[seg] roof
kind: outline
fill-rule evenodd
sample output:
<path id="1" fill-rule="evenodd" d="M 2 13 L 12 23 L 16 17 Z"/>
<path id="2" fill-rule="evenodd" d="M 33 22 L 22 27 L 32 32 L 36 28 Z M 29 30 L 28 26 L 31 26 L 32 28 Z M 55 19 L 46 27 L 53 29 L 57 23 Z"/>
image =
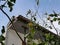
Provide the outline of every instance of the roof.
<path id="1" fill-rule="evenodd" d="M 23 33 L 24 34 L 24 28 L 22 28 L 23 25 L 25 27 L 27 28 L 26 33 L 28 33 L 29 31 L 26 25 L 28 23 L 31 22 L 30 20 L 20 15 L 18 17 L 14 18 L 14 20 L 12 20 L 13 21 L 13 24 L 15 26 L 17 32 Z M 38 32 L 36 32 L 35 37 L 38 37 L 38 35 L 37 34 L 39 34 L 41 32 L 54 34 L 52 35 L 59 36 L 50 31 L 48 29 L 45 28 L 40 25 L 39 25 L 39 29 Z M 10 24 L 9 23 L 7 29 L 13 29 L 14 30 L 14 28 L 12 28 L 12 24 L 10 23 Z M 22 23 L 24 23 L 22 24 Z M 41 31 L 39 32 L 39 31 Z M 36 35 L 37 35 L 37 36 Z"/>

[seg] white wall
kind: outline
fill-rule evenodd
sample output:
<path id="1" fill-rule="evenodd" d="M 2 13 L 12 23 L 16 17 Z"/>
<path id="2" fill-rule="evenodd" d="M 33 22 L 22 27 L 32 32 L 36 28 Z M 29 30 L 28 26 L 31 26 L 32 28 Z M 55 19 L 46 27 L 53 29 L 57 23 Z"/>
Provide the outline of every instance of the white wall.
<path id="1" fill-rule="evenodd" d="M 17 45 L 22 45 L 22 43 L 18 36 L 17 35 L 14 30 L 9 29 L 8 31 L 7 29 L 6 38 L 6 45 L 14 45 L 12 44 Z M 21 37 L 25 36 L 24 35 L 20 33 Z"/>

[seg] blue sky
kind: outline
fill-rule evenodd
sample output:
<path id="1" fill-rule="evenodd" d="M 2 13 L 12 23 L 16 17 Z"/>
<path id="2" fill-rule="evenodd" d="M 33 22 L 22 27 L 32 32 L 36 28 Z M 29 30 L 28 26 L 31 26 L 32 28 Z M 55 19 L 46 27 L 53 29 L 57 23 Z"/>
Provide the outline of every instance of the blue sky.
<path id="1" fill-rule="evenodd" d="M 35 8 L 35 0 L 16 0 L 16 3 L 13 8 L 14 8 L 12 12 L 11 11 L 10 13 L 8 8 L 4 8 L 4 11 L 7 12 L 7 13 L 11 18 L 14 14 L 16 16 L 20 15 L 27 16 L 25 15 L 27 11 L 27 10 L 32 9 L 34 10 Z M 52 13 L 53 10 L 58 13 L 60 13 L 60 0 L 40 0 L 39 11 L 40 14 L 44 14 L 45 12 Z M 6 16 L 0 11 L 0 29 L 1 31 L 1 27 L 4 25 L 6 28 L 8 21 L 8 20 Z M 1 3 L 1 2 L 0 1 L 0 3 Z M 1 33 L 1 32 L 0 31 L 0 33 Z"/>

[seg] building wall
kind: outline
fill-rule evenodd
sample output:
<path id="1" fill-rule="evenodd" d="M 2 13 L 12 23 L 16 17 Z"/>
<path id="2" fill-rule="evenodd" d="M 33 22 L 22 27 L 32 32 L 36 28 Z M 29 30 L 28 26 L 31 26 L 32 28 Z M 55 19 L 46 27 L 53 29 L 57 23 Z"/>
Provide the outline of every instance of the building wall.
<path id="1" fill-rule="evenodd" d="M 10 24 L 9 26 L 9 23 L 7 27 L 6 38 L 5 42 L 6 44 L 4 45 L 22 45 L 22 43 L 18 36 L 17 35 L 13 29 L 12 31 L 13 27 L 12 29 L 13 26 Z M 23 39 L 24 37 L 23 32 L 24 34 L 24 28 L 21 26 L 26 26 L 25 22 L 23 22 L 15 20 L 13 24 L 14 24 L 14 26 L 17 30 L 15 31 L 19 32 L 20 35 Z M 26 32 L 28 33 L 29 32 L 28 28 Z M 35 42 L 37 42 L 36 39 Z"/>
<path id="2" fill-rule="evenodd" d="M 8 23 L 7 27 L 6 36 L 5 45 L 22 45 L 22 42 L 21 41 L 17 35 L 13 29 L 12 31 L 12 25 L 11 24 L 9 25 Z M 22 38 L 23 39 L 24 38 L 24 34 L 21 34 L 24 32 L 24 28 L 23 30 L 22 26 L 26 26 L 24 22 L 19 21 L 15 20 L 13 24 L 14 24 L 14 25 L 17 30 L 15 31 L 19 32 L 19 34 Z M 21 33 L 20 34 L 20 32 L 21 32 Z"/>
<path id="3" fill-rule="evenodd" d="M 10 29 L 8 31 L 7 29 L 6 36 L 5 45 L 22 45 L 22 42 L 17 35 L 14 30 Z M 24 35 L 20 33 L 19 34 L 22 38 L 23 39 L 24 39 Z M 36 40 L 33 41 L 38 44 L 38 41 Z"/>
<path id="4" fill-rule="evenodd" d="M 8 31 L 7 29 L 6 38 L 6 42 L 5 40 L 6 44 L 7 45 L 22 45 L 22 43 L 18 36 L 17 35 L 14 30 L 9 29 Z M 23 39 L 24 35 L 23 34 L 19 33 Z"/>

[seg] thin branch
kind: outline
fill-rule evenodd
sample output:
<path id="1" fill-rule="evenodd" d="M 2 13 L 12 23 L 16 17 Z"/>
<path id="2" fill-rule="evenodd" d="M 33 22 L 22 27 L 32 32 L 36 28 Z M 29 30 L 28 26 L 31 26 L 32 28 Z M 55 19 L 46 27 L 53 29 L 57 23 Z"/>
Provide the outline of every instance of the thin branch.
<path id="1" fill-rule="evenodd" d="M 38 8 L 34 10 L 36 10 L 35 14 L 37 14 L 39 18 L 43 21 L 43 25 L 47 23 L 41 18 L 41 17 L 38 12 L 39 6 L 37 6 Z"/>
<path id="2" fill-rule="evenodd" d="M 53 24 L 54 23 L 51 23 L 53 27 L 56 31 L 56 32 L 58 36 L 58 31 L 57 30 Z"/>
<path id="3" fill-rule="evenodd" d="M 11 23 L 16 33 L 21 41 L 24 42 L 23 40 L 16 30 L 16 29 L 13 24 L 13 23 L 7 13 L 5 12 L 4 11 L 1 7 L 0 10 L 6 15 L 4 16 L 8 16 L 7 17 Z"/>
<path id="4" fill-rule="evenodd" d="M 4 1 L 6 2 L 2 5 L 6 5 L 7 1 Z"/>

